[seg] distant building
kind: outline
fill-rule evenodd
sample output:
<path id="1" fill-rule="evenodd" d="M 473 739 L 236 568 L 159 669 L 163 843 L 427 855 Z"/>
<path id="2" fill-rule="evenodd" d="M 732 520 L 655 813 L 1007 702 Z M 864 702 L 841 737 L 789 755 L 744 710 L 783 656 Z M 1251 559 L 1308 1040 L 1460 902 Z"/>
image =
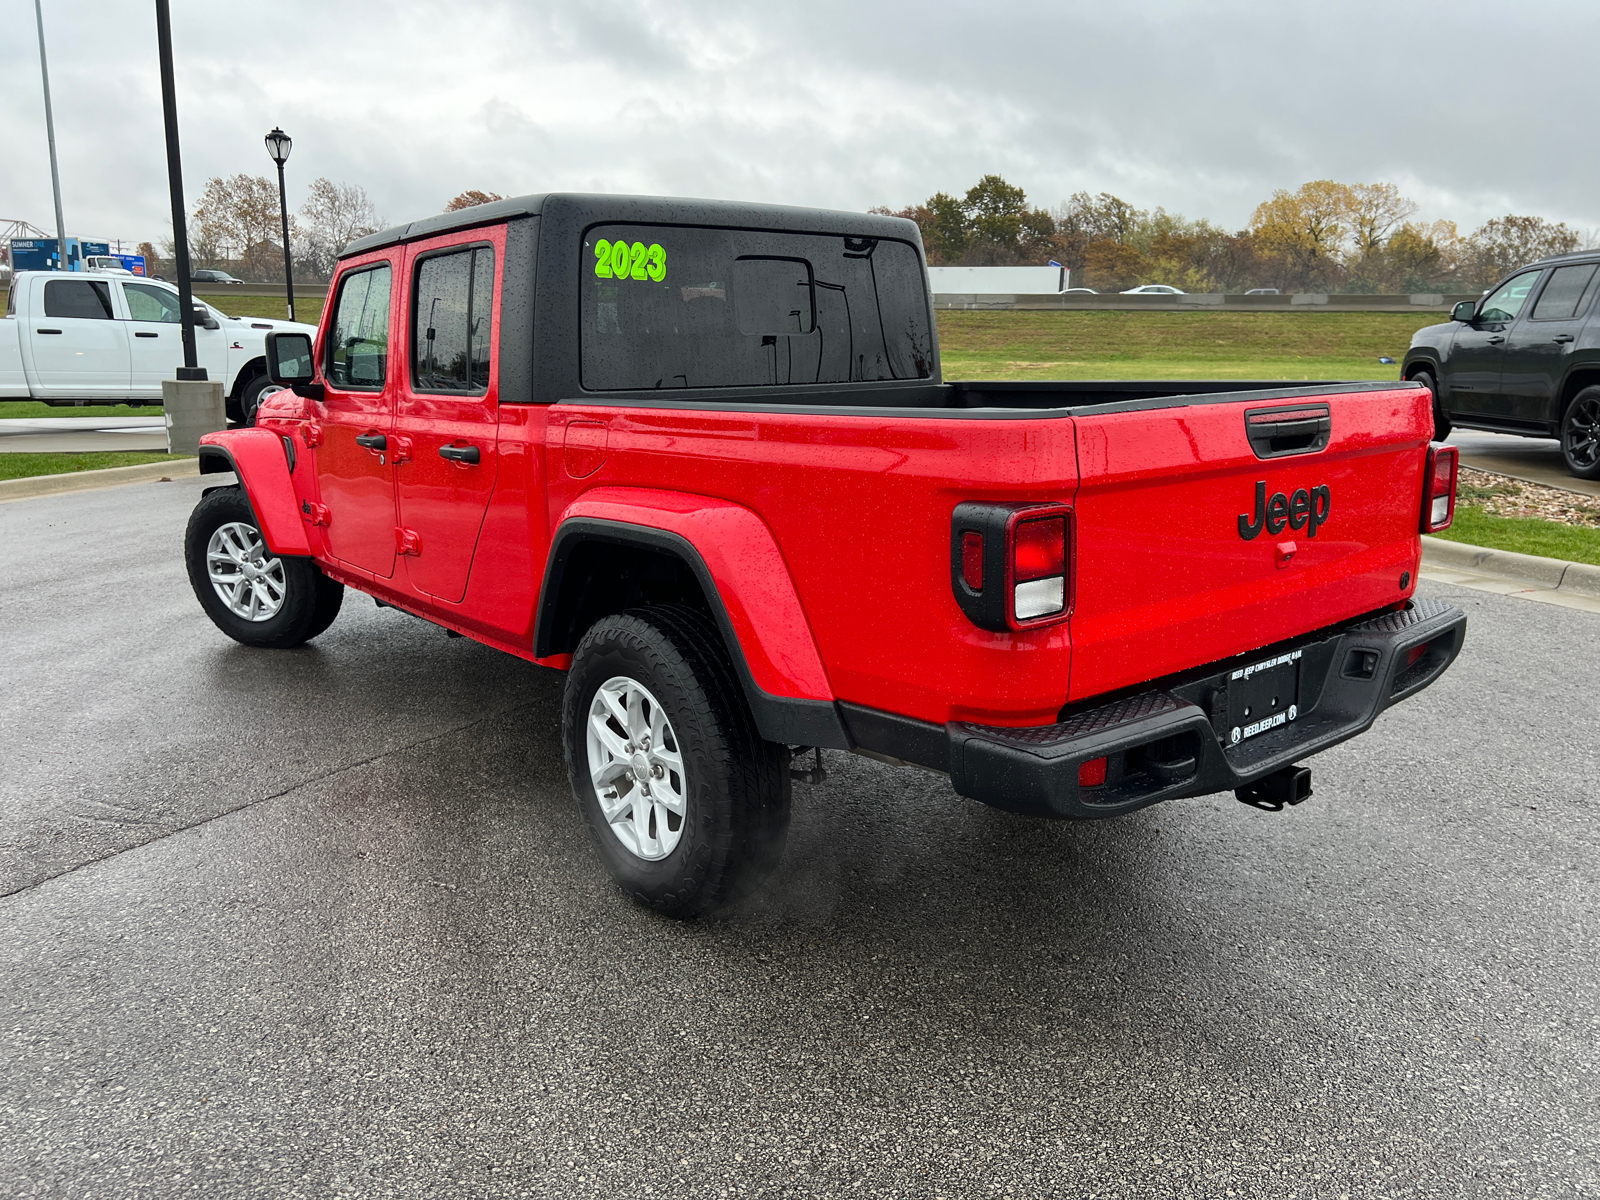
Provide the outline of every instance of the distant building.
<path id="1" fill-rule="evenodd" d="M 1069 269 L 1056 264 L 1045 266 L 954 267 L 928 267 L 931 290 L 934 294 L 997 294 L 1026 295 L 1059 294 L 1069 287 Z"/>

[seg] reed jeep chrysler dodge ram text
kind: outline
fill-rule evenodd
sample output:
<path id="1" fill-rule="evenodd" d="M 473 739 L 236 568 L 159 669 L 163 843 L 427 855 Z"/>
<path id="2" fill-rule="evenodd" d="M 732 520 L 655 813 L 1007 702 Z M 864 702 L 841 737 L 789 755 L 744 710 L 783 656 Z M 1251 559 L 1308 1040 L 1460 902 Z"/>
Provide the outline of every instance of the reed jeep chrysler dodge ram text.
<path id="1" fill-rule="evenodd" d="M 1234 789 L 1246 802 L 1277 809 L 1310 793 L 1304 757 L 1365 731 L 1379 712 L 1438 679 L 1462 646 L 1464 614 L 1443 602 L 1413 599 L 1422 533 L 1453 518 L 1456 452 L 1430 445 L 1430 394 L 1417 384 L 944 383 L 918 230 L 905 219 L 765 206 L 627 197 L 552 195 L 492 203 L 369 236 L 343 252 L 317 335 L 272 333 L 266 357 L 279 391 L 262 402 L 257 427 L 207 436 L 201 470 L 225 476 L 196 507 L 187 534 L 187 565 L 199 601 L 223 632 L 251 646 L 294 647 L 329 627 L 347 587 L 512 654 L 567 671 L 563 736 L 571 785 L 605 866 L 637 900 L 678 916 L 707 911 L 739 895 L 775 864 L 787 831 L 791 784 L 812 748 L 838 748 L 947 773 L 958 793 L 1014 812 L 1072 818 L 1110 817 L 1159 801 Z"/>

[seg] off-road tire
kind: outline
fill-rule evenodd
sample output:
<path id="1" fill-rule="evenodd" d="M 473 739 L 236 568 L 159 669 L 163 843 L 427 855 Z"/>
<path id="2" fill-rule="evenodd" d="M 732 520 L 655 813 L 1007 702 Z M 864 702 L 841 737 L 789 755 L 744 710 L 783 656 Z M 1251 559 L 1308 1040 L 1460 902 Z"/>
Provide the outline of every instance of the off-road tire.
<path id="1" fill-rule="evenodd" d="M 1411 378 L 1412 382 L 1421 384 L 1429 390 L 1431 397 L 1431 407 L 1434 424 L 1433 440 L 1442 442 L 1447 439 L 1453 427 L 1451 422 L 1442 407 L 1436 379 L 1431 372 L 1425 370 L 1414 373 Z"/>
<path id="2" fill-rule="evenodd" d="M 1600 479 L 1600 457 L 1594 457 L 1594 445 L 1586 438 L 1579 441 L 1577 425 L 1581 421 L 1591 430 L 1600 419 L 1600 386 L 1590 386 L 1580 390 L 1571 400 L 1563 413 L 1559 433 L 1563 460 L 1569 472 L 1576 477 L 1588 480 Z"/>
<path id="3" fill-rule="evenodd" d="M 342 602 L 343 586 L 323 575 L 310 558 L 298 556 L 279 556 L 284 567 L 285 595 L 281 609 L 267 621 L 250 621 L 229 610 L 211 584 L 205 559 L 211 535 L 224 524 L 236 522 L 260 529 L 248 498 L 240 487 L 225 487 L 204 495 L 192 513 L 185 534 L 185 561 L 192 588 L 204 611 L 221 631 L 240 643 L 257 647 L 279 649 L 296 647 L 325 630 L 337 615 Z"/>
<path id="4" fill-rule="evenodd" d="M 631 610 L 599 620 L 584 636 L 574 654 L 566 685 L 563 713 L 563 738 L 570 785 L 598 854 L 615 882 L 637 902 L 671 917 L 690 918 L 720 909 L 747 895 L 776 867 L 786 840 L 790 811 L 789 753 L 787 748 L 761 739 L 717 628 L 707 617 L 689 607 L 661 606 Z M 677 846 L 661 860 L 647 861 L 630 852 L 608 826 L 589 774 L 586 727 L 591 703 L 601 684 L 620 675 L 637 681 L 658 699 L 673 728 L 685 766 L 687 804 L 683 832 Z"/>

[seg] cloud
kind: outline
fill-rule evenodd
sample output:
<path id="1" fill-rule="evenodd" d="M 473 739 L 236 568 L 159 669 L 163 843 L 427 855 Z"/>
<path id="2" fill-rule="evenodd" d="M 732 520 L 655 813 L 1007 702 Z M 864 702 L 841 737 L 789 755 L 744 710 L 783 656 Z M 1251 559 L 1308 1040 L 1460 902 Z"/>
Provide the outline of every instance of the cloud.
<path id="1" fill-rule="evenodd" d="M 270 4 L 176 0 L 173 16 L 187 191 L 192 203 L 209 175 L 270 172 L 261 136 L 279 124 L 296 138 L 288 172 L 293 206 L 316 176 L 362 185 L 395 222 L 438 211 L 460 189 L 620 191 L 725 197 L 855 209 L 912 202 L 996 170 L 1048 206 L 1083 188 L 1240 227 L 1271 190 L 1319 178 L 1397 181 L 1434 217 L 1456 218 L 1466 229 L 1509 210 L 1600 226 L 1592 140 L 1580 136 L 1587 104 L 1581 48 L 1600 34 L 1600 7 L 1546 3 L 1281 4 L 1150 1 L 1136 5 L 927 3 L 917 6 L 857 3 L 634 2 L 510 4 L 276 0 Z M 168 202 L 151 6 L 104 1 L 45 6 L 65 207 L 71 232 L 136 240 L 164 232 Z M 16 36 L 0 47 L 0 214 L 54 226 L 34 40 Z"/>

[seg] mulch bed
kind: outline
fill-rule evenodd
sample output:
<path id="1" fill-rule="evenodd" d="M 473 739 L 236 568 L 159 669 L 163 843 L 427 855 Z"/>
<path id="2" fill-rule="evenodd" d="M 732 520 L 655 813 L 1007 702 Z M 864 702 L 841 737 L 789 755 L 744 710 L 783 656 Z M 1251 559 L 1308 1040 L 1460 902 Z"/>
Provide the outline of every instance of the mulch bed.
<path id="1" fill-rule="evenodd" d="M 1495 516 L 1542 519 L 1575 526 L 1600 528 L 1600 499 L 1554 487 L 1522 481 L 1463 465 L 1459 470 L 1458 503 L 1471 505 Z"/>

